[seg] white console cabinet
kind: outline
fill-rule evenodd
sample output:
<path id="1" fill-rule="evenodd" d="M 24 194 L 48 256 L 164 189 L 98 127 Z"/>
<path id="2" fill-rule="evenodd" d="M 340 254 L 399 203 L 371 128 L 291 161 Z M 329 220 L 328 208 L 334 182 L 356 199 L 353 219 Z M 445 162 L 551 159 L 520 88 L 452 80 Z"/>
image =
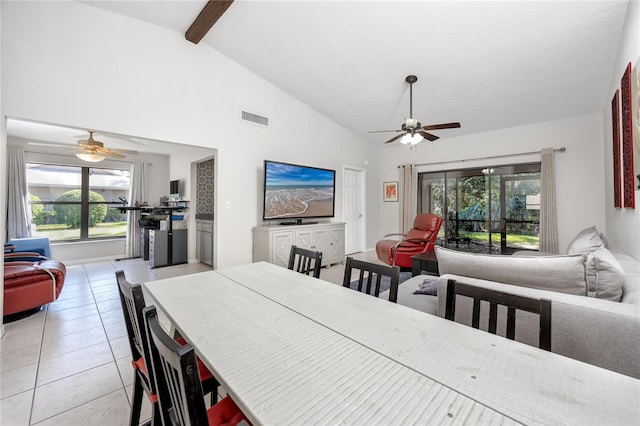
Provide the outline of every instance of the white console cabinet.
<path id="1" fill-rule="evenodd" d="M 322 265 L 329 265 L 343 262 L 345 255 L 344 243 L 345 237 L 344 223 L 338 222 L 330 222 L 317 224 L 260 226 L 253 228 L 253 261 L 265 261 L 282 266 L 287 267 L 290 253 L 290 247 L 294 245 L 323 253 Z"/>

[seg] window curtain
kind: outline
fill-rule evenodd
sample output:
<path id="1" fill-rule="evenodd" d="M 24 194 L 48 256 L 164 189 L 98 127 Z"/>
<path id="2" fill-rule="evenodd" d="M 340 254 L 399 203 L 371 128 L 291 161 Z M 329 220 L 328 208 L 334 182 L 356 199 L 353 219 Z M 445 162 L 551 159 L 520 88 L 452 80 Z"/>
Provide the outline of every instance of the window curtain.
<path id="1" fill-rule="evenodd" d="M 552 148 L 544 148 L 541 154 L 541 177 L 540 224 L 540 231 L 539 250 L 542 252 L 555 253 L 559 253 L 558 244 L 557 222 L 556 201 L 555 181 L 554 164 L 554 152 Z"/>
<path id="2" fill-rule="evenodd" d="M 24 238 L 32 236 L 31 220 L 31 210 L 29 204 L 26 176 L 26 168 L 24 150 L 22 147 L 12 146 L 7 146 L 6 170 L 7 174 L 7 185 L 6 198 L 7 202 L 6 225 L 7 241 L 13 238 Z"/>
<path id="3" fill-rule="evenodd" d="M 129 205 L 134 207 L 136 202 L 143 203 L 146 199 L 146 169 L 147 165 L 142 160 L 137 160 L 132 164 L 131 185 L 129 195 Z M 142 254 L 140 248 L 140 232 L 138 220 L 139 220 L 139 211 L 135 210 L 128 211 L 126 241 L 126 248 L 125 257 L 130 258 L 140 257 Z"/>
<path id="4" fill-rule="evenodd" d="M 417 212 L 417 171 L 414 165 L 408 164 L 399 167 L 400 207 L 400 232 L 406 233 L 412 228 Z"/>

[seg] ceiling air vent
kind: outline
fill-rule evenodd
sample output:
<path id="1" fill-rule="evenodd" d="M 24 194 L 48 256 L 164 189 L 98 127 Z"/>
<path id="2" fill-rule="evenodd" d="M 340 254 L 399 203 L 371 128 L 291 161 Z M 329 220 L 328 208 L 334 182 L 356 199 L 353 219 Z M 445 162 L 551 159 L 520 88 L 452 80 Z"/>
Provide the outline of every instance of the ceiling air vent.
<path id="1" fill-rule="evenodd" d="M 268 127 L 269 125 L 269 119 L 268 117 L 264 117 L 259 115 L 250 113 L 245 111 L 241 111 L 241 120 L 257 124 Z"/>

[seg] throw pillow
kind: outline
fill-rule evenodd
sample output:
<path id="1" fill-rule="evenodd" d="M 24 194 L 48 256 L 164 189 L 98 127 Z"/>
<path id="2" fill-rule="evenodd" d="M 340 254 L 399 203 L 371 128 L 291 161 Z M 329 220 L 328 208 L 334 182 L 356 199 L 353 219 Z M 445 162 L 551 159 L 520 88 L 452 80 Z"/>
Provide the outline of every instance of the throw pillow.
<path id="1" fill-rule="evenodd" d="M 588 295 L 592 297 L 600 298 L 619 302 L 622 297 L 623 290 L 626 274 L 619 262 L 608 249 L 603 246 L 588 254 L 587 261 L 587 273 Z"/>
<path id="2" fill-rule="evenodd" d="M 567 254 L 588 253 L 592 252 L 605 245 L 605 244 L 595 226 L 592 226 L 583 230 L 575 236 L 568 246 L 566 252 Z"/>
<path id="3" fill-rule="evenodd" d="M 438 277 L 427 277 L 412 294 L 420 294 L 436 296 L 437 294 L 438 281 Z"/>

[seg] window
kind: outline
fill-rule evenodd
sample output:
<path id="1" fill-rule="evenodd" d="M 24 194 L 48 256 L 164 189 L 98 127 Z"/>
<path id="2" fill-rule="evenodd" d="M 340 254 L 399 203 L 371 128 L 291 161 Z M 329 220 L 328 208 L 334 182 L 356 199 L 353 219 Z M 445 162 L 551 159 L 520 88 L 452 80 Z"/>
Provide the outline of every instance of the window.
<path id="1" fill-rule="evenodd" d="M 35 236 L 47 236 L 53 241 L 84 240 L 102 238 L 124 238 L 126 234 L 126 213 L 121 213 L 117 207 L 124 204 L 120 197 L 128 197 L 130 182 L 130 171 L 126 170 L 89 167 L 68 166 L 32 163 L 26 163 L 27 171 L 26 175 L 33 223 L 36 227 Z"/>
<path id="2" fill-rule="evenodd" d="M 433 213 L 445 218 L 445 225 L 441 229 L 438 237 L 443 245 L 459 249 L 479 252 L 508 254 L 521 249 L 538 250 L 539 243 L 540 163 L 533 163 L 478 169 L 453 170 L 418 174 L 418 213 Z"/>

